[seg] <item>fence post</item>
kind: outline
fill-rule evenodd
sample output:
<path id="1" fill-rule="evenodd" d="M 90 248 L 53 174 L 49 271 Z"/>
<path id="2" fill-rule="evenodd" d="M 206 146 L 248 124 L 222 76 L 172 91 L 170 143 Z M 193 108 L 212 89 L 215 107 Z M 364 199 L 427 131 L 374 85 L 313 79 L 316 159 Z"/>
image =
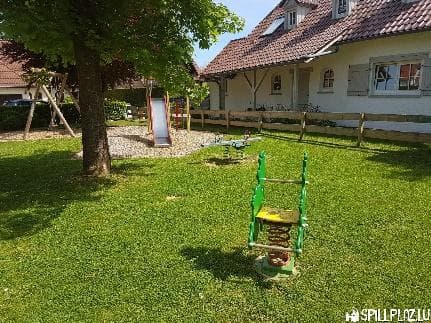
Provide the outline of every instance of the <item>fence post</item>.
<path id="1" fill-rule="evenodd" d="M 365 121 L 365 114 L 363 113 L 362 112 L 359 120 L 358 131 L 358 137 L 357 146 L 360 147 L 363 140 L 364 127 Z"/>
<path id="2" fill-rule="evenodd" d="M 302 114 L 301 123 L 301 128 L 299 141 L 302 141 L 305 133 L 306 131 L 306 116 L 307 112 L 303 112 Z"/>
<path id="3" fill-rule="evenodd" d="M 225 110 L 225 117 L 226 123 L 227 133 L 229 133 L 230 121 L 230 110 Z"/>
<path id="4" fill-rule="evenodd" d="M 187 122 L 187 132 L 190 132 L 191 130 L 191 123 L 190 106 L 190 100 L 188 96 L 187 95 L 186 102 L 186 106 Z"/>
<path id="5" fill-rule="evenodd" d="M 201 126 L 203 130 L 204 127 L 204 112 L 201 108 Z"/>
<path id="6" fill-rule="evenodd" d="M 258 122 L 258 132 L 261 133 L 263 125 L 263 112 L 260 112 Z"/>

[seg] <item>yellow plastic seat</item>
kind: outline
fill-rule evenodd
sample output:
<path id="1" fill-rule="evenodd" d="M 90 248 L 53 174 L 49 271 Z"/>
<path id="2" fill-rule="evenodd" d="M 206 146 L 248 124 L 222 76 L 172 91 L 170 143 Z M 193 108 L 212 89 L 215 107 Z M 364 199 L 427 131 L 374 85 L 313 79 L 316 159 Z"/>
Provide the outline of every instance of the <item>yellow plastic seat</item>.
<path id="1" fill-rule="evenodd" d="M 293 224 L 297 224 L 299 220 L 299 211 L 297 210 L 287 210 L 264 207 L 259 211 L 258 215 L 257 213 L 257 218 L 265 222 L 274 223 Z"/>

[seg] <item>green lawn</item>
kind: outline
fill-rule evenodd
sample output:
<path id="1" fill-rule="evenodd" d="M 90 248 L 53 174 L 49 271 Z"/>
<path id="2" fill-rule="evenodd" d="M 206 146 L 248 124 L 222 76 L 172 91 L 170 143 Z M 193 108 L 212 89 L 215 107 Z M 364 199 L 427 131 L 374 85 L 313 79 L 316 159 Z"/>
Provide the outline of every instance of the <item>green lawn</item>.
<path id="1" fill-rule="evenodd" d="M 353 308 L 431 308 L 431 149 L 426 146 L 408 146 L 380 143 L 367 143 L 363 149 L 352 148 L 350 140 L 308 136 L 309 141 L 302 143 L 289 139 L 267 137 L 247 150 L 249 158 L 241 164 L 225 165 L 216 160 L 223 154 L 220 146 L 206 149 L 186 158 L 114 161 L 114 173 L 110 178 L 97 180 L 80 177 L 80 161 L 70 159 L 72 154 L 80 149 L 79 139 L 0 143 L 0 322 L 32 322 L 205 321 L 344 322 L 345 313 Z M 254 186 L 257 154 L 261 149 L 268 153 L 268 175 L 274 177 L 299 177 L 302 154 L 307 151 L 310 157 L 309 216 L 310 230 L 306 240 L 304 254 L 297 263 L 301 274 L 283 283 L 264 282 L 253 270 L 253 261 L 259 253 L 245 249 L 248 226 L 251 191 Z M 287 208 L 297 205 L 297 195 L 294 187 L 272 186 L 267 191 L 268 204 Z"/>

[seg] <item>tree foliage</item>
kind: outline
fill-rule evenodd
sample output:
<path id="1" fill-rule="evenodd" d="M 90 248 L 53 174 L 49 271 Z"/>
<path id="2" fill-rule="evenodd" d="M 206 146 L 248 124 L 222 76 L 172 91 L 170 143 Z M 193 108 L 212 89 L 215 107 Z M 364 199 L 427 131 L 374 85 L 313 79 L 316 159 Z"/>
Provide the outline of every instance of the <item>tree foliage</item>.
<path id="1" fill-rule="evenodd" d="M 44 57 L 51 62 L 58 62 L 63 66 L 76 65 L 80 97 L 83 155 L 83 171 L 89 175 L 104 175 L 110 172 L 111 162 L 106 128 L 103 95 L 103 72 L 110 65 L 120 62 L 129 66 L 140 75 L 157 79 L 167 90 L 178 94 L 191 88 L 194 84 L 192 78 L 188 72 L 187 65 L 192 62 L 193 44 L 198 43 L 201 48 L 207 48 L 216 40 L 218 35 L 224 32 L 234 32 L 242 27 L 242 21 L 222 4 L 215 3 L 211 0 L 131 0 L 125 1 L 107 0 L 0 0 L 0 32 L 8 38 L 22 44 L 28 49 Z"/>
<path id="2" fill-rule="evenodd" d="M 106 0 L 58 0 L 54 1 L 42 0 L 0 0 L 1 12 L 1 20 L 0 29 L 7 38 L 13 39 L 38 55 L 32 63 L 43 64 L 45 59 L 59 67 L 69 67 L 75 63 L 73 41 L 78 38 L 84 40 L 88 46 L 101 54 L 101 66 L 112 78 L 111 82 L 106 78 L 106 84 L 113 83 L 112 80 L 122 78 L 126 69 L 128 77 L 135 73 L 156 78 L 165 88 L 174 93 L 184 93 L 184 89 L 193 86 L 185 64 L 192 61 L 193 45 L 197 42 L 201 48 L 208 48 L 222 32 L 237 32 L 243 25 L 242 20 L 228 10 L 224 5 L 208 0 L 134 0 L 128 1 Z M 25 56 L 22 51 L 15 53 Z"/>

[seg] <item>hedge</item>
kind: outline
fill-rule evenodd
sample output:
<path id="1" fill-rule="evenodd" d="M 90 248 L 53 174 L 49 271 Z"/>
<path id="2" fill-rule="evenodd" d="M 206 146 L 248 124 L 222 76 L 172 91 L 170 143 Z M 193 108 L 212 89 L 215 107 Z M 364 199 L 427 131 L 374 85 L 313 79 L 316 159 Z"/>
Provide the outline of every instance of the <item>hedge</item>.
<path id="1" fill-rule="evenodd" d="M 28 115 L 30 110 L 30 106 L 0 106 L 0 131 L 10 131 L 23 130 L 25 127 Z M 107 120 L 121 120 L 125 119 L 127 107 L 126 102 L 105 100 L 104 104 L 106 117 Z M 51 107 L 47 104 L 38 104 L 36 106 L 31 127 L 34 128 L 45 128 L 49 127 L 51 116 Z M 80 119 L 80 115 L 73 103 L 64 103 L 59 107 L 68 123 L 72 125 L 79 125 L 81 121 Z M 59 119 L 57 115 L 56 122 L 59 123 Z"/>
<path id="2" fill-rule="evenodd" d="M 115 100 L 124 101 L 133 105 L 131 106 L 142 107 L 146 106 L 146 94 L 145 89 L 116 89 L 114 90 L 110 90 L 105 93 L 106 97 L 111 100 Z M 152 93 L 152 97 L 156 98 L 158 97 L 160 98 L 165 96 L 165 90 L 161 88 L 153 88 Z"/>
<path id="3" fill-rule="evenodd" d="M 0 130 L 12 131 L 19 130 L 23 130 L 25 127 L 30 108 L 31 107 L 25 106 L 0 106 Z M 37 128 L 44 127 L 48 127 L 50 122 L 51 114 L 49 105 L 45 104 L 37 104 L 35 109 L 32 123 L 32 127 Z"/>

